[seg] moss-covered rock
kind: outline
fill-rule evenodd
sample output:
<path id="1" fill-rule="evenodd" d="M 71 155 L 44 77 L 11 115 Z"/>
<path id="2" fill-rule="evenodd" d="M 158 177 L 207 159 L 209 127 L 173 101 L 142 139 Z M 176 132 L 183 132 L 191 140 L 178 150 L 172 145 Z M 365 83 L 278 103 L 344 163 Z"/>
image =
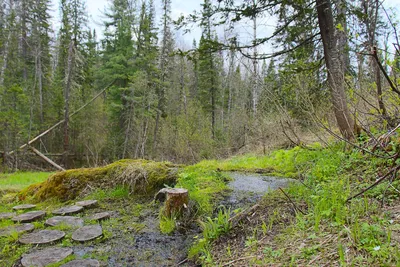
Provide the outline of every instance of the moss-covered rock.
<path id="1" fill-rule="evenodd" d="M 171 185 L 175 183 L 177 176 L 178 166 L 167 162 L 157 162 L 146 160 L 130 160 L 124 159 L 103 167 L 75 169 L 65 171 L 54 174 L 42 183 L 32 185 L 22 191 L 19 195 L 20 199 L 24 199 L 32 196 L 34 200 L 41 201 L 51 198 L 56 198 L 65 201 L 87 194 L 98 188 L 105 189 L 112 188 L 123 185 L 129 188 L 130 192 L 141 195 L 152 194 L 164 186 L 164 184 Z"/>

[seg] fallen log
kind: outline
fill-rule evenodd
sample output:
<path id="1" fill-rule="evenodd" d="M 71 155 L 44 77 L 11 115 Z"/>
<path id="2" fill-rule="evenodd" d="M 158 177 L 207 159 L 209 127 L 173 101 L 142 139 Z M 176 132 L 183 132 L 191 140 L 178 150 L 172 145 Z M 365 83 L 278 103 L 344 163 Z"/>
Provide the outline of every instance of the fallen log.
<path id="1" fill-rule="evenodd" d="M 65 169 L 60 166 L 50 159 L 43 154 L 39 151 L 33 147 L 29 147 L 34 153 L 47 162 L 53 166 L 57 169 L 61 171 L 65 171 Z"/>
<path id="2" fill-rule="evenodd" d="M 19 148 L 4 154 L 11 155 L 17 151 L 23 149 L 38 140 L 42 137 L 46 135 L 58 126 L 65 122 L 65 120 L 63 119 L 52 126 L 29 141 L 26 143 L 20 146 Z M 115 79 L 112 83 L 107 86 L 101 91 L 86 103 L 75 111 L 71 113 L 68 117 L 69 118 L 70 118 L 78 113 L 83 109 L 90 104 L 106 91 L 109 88 L 115 83 Z"/>

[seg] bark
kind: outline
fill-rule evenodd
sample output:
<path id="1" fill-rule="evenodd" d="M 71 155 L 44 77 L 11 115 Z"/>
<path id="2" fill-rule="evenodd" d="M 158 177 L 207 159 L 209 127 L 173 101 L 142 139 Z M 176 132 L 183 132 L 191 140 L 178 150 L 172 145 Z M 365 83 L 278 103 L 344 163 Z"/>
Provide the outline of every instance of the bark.
<path id="1" fill-rule="evenodd" d="M 364 9 L 365 14 L 368 14 L 365 18 L 364 23 L 366 27 L 368 36 L 368 41 L 370 49 L 373 50 L 376 44 L 376 31 L 380 2 L 376 0 L 364 0 L 362 4 Z M 377 87 L 377 99 L 379 107 L 381 114 L 384 119 L 389 119 L 387 112 L 383 99 L 382 85 L 381 78 L 381 73 L 378 62 L 372 57 L 371 63 L 374 74 L 375 83 Z M 369 9 L 371 3 L 373 6 L 372 10 Z"/>
<path id="2" fill-rule="evenodd" d="M 257 113 L 258 95 L 258 69 L 257 52 L 257 48 L 258 47 L 254 46 L 253 51 L 253 60 L 252 58 L 253 71 L 252 80 L 253 78 L 252 99 L 252 105 L 253 113 L 255 114 Z M 256 43 L 257 41 L 257 18 L 255 14 L 253 17 L 253 42 Z M 253 5 L 255 6 L 257 5 L 257 1 L 253 0 Z"/>
<path id="3" fill-rule="evenodd" d="M 0 70 L 0 87 L 2 87 L 4 85 L 5 71 L 7 69 L 8 61 L 9 50 L 10 50 L 9 44 L 11 40 L 13 30 L 12 32 L 12 30 L 10 26 L 8 29 L 8 35 L 4 45 L 3 54 L 3 63 Z M 11 0 L 9 2 L 9 9 L 11 13 L 14 7 L 14 2 L 15 1 Z"/>
<path id="4" fill-rule="evenodd" d="M 65 103 L 64 110 L 65 108 L 64 117 L 64 142 L 63 146 L 64 150 L 64 155 L 63 162 L 65 167 L 68 168 L 68 163 L 69 141 L 69 108 L 70 92 L 72 87 L 73 77 L 73 71 L 75 58 L 74 51 L 74 41 L 71 41 L 69 45 L 67 66 L 65 79 L 66 79 L 64 90 L 64 99 Z"/>
<path id="5" fill-rule="evenodd" d="M 324 50 L 325 62 L 328 74 L 328 84 L 331 95 L 331 99 L 333 106 L 334 112 L 338 127 L 343 137 L 349 140 L 354 139 L 355 135 L 355 124 L 347 105 L 345 90 L 345 82 L 344 78 L 345 70 L 343 64 L 341 64 L 341 57 L 340 52 L 343 48 L 338 46 L 343 44 L 339 42 L 336 34 L 335 25 L 333 17 L 332 5 L 330 0 L 316 0 L 319 27 L 321 34 Z"/>
<path id="6" fill-rule="evenodd" d="M 37 64 L 36 68 L 37 70 L 36 72 L 38 84 L 39 94 L 39 114 L 41 126 L 44 122 L 43 102 L 43 76 L 42 69 L 41 50 L 41 46 L 39 42 L 39 45 L 37 55 Z"/>
<path id="7" fill-rule="evenodd" d="M 54 129 L 60 125 L 64 123 L 64 119 L 63 119 L 52 126 L 45 131 L 41 133 L 32 139 L 28 142 L 20 146 L 19 148 L 8 153 L 7 154 L 7 155 L 11 155 L 15 153 L 18 150 L 24 149 L 26 147 L 30 145 L 38 140 L 42 137 L 46 135 Z M 82 106 L 78 109 L 70 114 L 69 117 L 70 118 L 81 111 L 83 109 L 90 104 L 106 91 L 109 88 L 113 85 L 115 81 L 114 81 L 106 87 L 100 92 L 96 95 L 89 101 Z"/>
<path id="8" fill-rule="evenodd" d="M 165 106 L 164 108 L 165 100 L 165 95 L 166 61 L 167 56 L 168 58 L 167 51 L 167 38 L 170 38 L 167 36 L 168 28 L 167 30 L 168 24 L 168 13 L 167 2 L 163 2 L 164 5 L 163 10 L 164 14 L 163 15 L 163 36 L 161 49 L 160 60 L 160 67 L 161 75 L 160 88 L 159 88 L 157 113 L 155 123 L 154 135 L 153 146 L 153 152 L 154 154 L 157 144 L 157 136 L 159 129 L 159 125 L 160 117 L 165 117 Z"/>
<path id="9" fill-rule="evenodd" d="M 43 154 L 39 151 L 33 147 L 30 147 L 31 150 L 37 155 L 48 163 L 55 167 L 57 169 L 61 171 L 65 171 L 65 169 L 60 166 L 50 159 Z"/>
<path id="10" fill-rule="evenodd" d="M 169 217 L 176 216 L 180 216 L 183 212 L 188 206 L 189 199 L 188 190 L 183 188 L 169 188 L 164 191 L 166 191 L 165 214 L 165 215 Z"/>

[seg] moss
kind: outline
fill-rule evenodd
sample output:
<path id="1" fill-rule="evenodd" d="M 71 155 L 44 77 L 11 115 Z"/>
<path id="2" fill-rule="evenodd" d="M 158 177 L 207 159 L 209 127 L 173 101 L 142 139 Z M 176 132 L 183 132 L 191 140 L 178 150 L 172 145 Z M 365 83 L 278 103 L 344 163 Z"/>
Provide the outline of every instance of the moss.
<path id="1" fill-rule="evenodd" d="M 146 160 L 129 160 L 125 159 L 113 163 L 103 167 L 75 169 L 65 171 L 54 174 L 42 183 L 32 185 L 20 192 L 19 197 L 22 200 L 32 196 L 34 201 L 42 201 L 51 198 L 56 198 L 64 201 L 74 199 L 79 196 L 89 193 L 96 189 L 104 189 L 113 188 L 117 186 L 123 186 L 129 188 L 130 193 L 134 193 L 140 195 L 151 194 L 161 188 L 166 184 L 170 185 L 174 183 L 177 177 L 177 165 L 165 162 L 157 162 Z"/>

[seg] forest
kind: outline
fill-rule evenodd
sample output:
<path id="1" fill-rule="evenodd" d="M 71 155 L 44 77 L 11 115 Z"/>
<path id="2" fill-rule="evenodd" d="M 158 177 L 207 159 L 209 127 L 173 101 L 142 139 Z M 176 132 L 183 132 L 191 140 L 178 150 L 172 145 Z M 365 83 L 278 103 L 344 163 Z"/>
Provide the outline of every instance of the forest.
<path id="1" fill-rule="evenodd" d="M 365 0 L 350 2 L 317 1 L 318 10 L 312 1 L 283 2 L 279 1 L 216 2 L 205 0 L 201 9 L 188 16 L 171 19 L 171 1 L 136 1 L 126 0 L 110 1 L 104 13 L 100 34 L 89 27 L 89 20 L 84 0 L 61 0 L 60 5 L 60 27 L 53 31 L 50 1 L 2 0 L 0 18 L 0 147 L 5 165 L 12 169 L 29 168 L 42 164 L 35 157 L 34 152 L 39 152 L 66 168 L 84 166 L 96 166 L 124 158 L 142 158 L 189 163 L 209 158 L 226 157 L 237 153 L 253 151 L 265 152 L 272 147 L 288 147 L 301 144 L 310 140 L 325 142 L 332 136 L 354 141 L 361 132 L 371 134 L 395 127 L 398 120 L 399 89 L 397 84 L 399 43 L 397 33 L 398 18 L 395 9 L 382 5 L 379 1 Z M 190 44 L 175 41 L 178 32 L 185 32 L 195 27 L 201 27 L 201 38 Z M 268 16 L 276 18 L 277 22 L 271 36 L 259 30 L 257 22 Z M 27 146 L 20 147 L 58 122 L 57 126 Z M 242 37 L 237 30 L 245 23 L 252 34 Z"/>
<path id="2" fill-rule="evenodd" d="M 197 10 L 177 16 L 173 0 L 109 0 L 98 25 L 94 26 L 84 0 L 62 0 L 57 4 L 48 0 L 0 0 L 0 266 L 140 266 L 399 266 L 400 260 L 400 104 L 400 50 L 398 10 L 379 0 L 245 0 L 204 0 Z"/>

